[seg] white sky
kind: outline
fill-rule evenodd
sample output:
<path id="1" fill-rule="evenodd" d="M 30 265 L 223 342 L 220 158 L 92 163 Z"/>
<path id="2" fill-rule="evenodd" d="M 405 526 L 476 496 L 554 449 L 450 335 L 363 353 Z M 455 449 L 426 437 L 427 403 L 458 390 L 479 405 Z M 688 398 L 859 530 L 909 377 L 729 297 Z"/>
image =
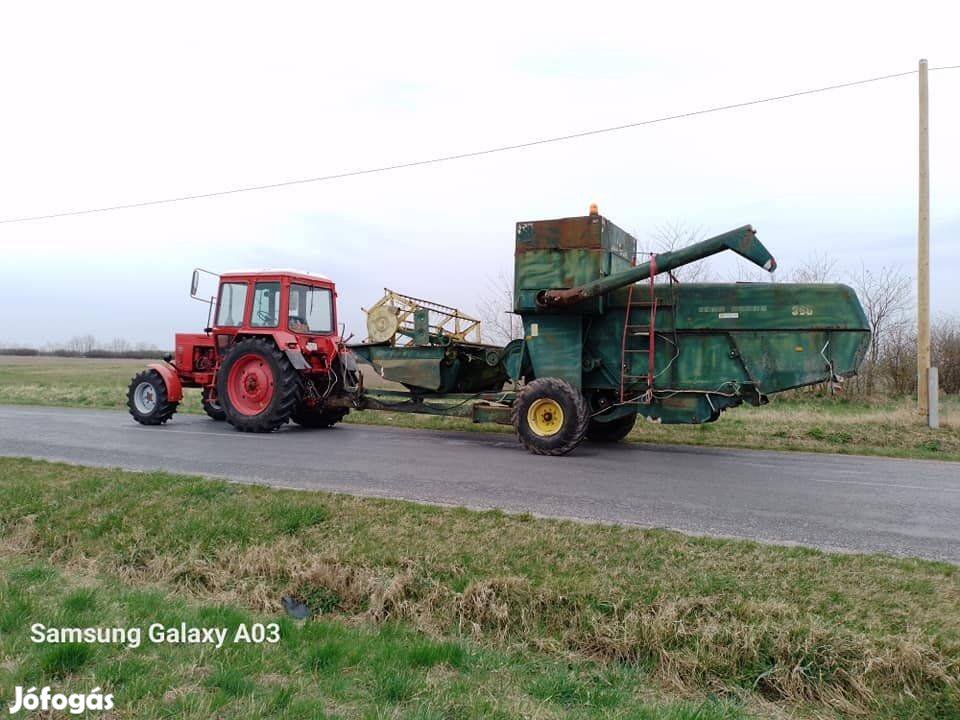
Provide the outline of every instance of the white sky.
<path id="1" fill-rule="evenodd" d="M 3 3 L 0 10 L 0 219 L 92 207 L 307 177 L 517 142 L 912 69 L 922 56 L 933 66 L 960 64 L 960 4 L 834 3 L 520 3 L 499 4 L 337 3 Z M 191 268 L 299 267 L 328 275 L 338 283 L 342 321 L 363 338 L 361 306 L 371 304 L 385 287 L 473 310 L 490 277 L 512 273 L 513 222 L 585 213 L 589 203 L 646 243 L 658 225 L 678 220 L 713 234 L 748 222 L 755 225 L 785 274 L 814 252 L 829 253 L 843 266 L 915 265 L 916 201 L 916 76 L 488 157 L 326 183 L 86 216 L 0 226 L 0 343 L 44 344 L 87 333 L 171 346 L 173 332 L 202 329 L 206 311 L 187 296 Z M 933 307 L 960 313 L 960 70 L 931 73 Z"/>

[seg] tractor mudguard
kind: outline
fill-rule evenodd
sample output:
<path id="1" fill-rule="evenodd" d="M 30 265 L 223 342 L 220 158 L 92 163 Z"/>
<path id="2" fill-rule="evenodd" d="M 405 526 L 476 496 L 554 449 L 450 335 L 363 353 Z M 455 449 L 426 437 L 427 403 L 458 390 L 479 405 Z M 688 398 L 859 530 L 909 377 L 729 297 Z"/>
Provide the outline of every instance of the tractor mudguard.
<path id="1" fill-rule="evenodd" d="M 170 402 L 180 402 L 183 396 L 182 385 L 179 376 L 172 368 L 167 365 L 159 363 L 150 363 L 147 367 L 158 372 L 163 379 L 167 390 L 167 397 Z"/>
<path id="2" fill-rule="evenodd" d="M 294 368 L 299 371 L 310 370 L 311 368 L 310 364 L 299 349 L 286 349 L 284 352 Z"/>

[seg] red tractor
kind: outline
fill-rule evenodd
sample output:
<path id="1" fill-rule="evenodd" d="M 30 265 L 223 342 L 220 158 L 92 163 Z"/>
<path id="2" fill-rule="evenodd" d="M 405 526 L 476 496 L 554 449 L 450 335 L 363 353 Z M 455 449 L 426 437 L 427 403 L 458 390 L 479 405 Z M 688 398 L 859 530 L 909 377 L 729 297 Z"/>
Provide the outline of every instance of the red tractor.
<path id="1" fill-rule="evenodd" d="M 175 356 L 166 355 L 163 363 L 154 363 L 134 377 L 128 389 L 128 405 L 131 416 L 143 425 L 161 425 L 172 417 L 182 399 L 184 387 L 201 388 L 204 411 L 215 420 L 225 420 L 239 430 L 250 432 L 271 432 L 291 420 L 305 427 L 328 428 L 341 420 L 362 392 L 362 379 L 353 353 L 346 347 L 337 327 L 335 286 L 328 278 L 295 271 L 236 272 L 220 275 L 218 296 L 209 300 L 208 326 L 203 333 L 178 333 L 175 337 Z M 208 271 L 194 270 L 191 294 L 196 300 L 200 272 Z"/>

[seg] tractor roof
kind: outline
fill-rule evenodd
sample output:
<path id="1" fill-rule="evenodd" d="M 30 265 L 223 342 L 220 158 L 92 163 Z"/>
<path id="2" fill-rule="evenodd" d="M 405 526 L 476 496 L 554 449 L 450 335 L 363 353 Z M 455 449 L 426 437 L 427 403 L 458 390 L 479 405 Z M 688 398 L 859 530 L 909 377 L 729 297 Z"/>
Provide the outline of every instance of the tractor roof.
<path id="1" fill-rule="evenodd" d="M 258 269 L 254 270 L 234 270 L 220 274 L 222 278 L 237 277 L 252 278 L 250 277 L 284 276 L 296 279 L 300 279 L 316 281 L 332 282 L 330 278 L 324 275 L 293 269 Z"/>

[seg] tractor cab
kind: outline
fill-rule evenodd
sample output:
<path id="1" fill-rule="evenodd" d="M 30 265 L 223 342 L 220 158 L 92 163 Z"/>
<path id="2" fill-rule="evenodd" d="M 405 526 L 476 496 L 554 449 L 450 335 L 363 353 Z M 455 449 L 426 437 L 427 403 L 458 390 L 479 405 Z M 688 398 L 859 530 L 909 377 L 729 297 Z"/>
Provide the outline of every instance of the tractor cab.
<path id="1" fill-rule="evenodd" d="M 294 271 L 279 271 L 233 272 L 221 275 L 211 330 L 216 334 L 259 333 L 266 331 L 285 331 L 299 335 L 334 336 L 336 327 L 335 288 L 333 282 L 323 276 Z"/>
<path id="2" fill-rule="evenodd" d="M 211 300 L 211 322 L 206 332 L 212 336 L 218 355 L 224 356 L 235 343 L 246 338 L 269 339 L 285 354 L 296 369 L 308 373 L 328 373 L 342 348 L 337 326 L 336 307 L 336 290 L 333 282 L 325 276 L 290 270 L 231 271 L 220 275 L 217 298 Z"/>
<path id="3" fill-rule="evenodd" d="M 214 419 L 227 421 L 241 430 L 259 432 L 274 430 L 291 420 L 307 427 L 329 427 L 343 418 L 362 389 L 362 381 L 352 352 L 344 346 L 337 327 L 335 286 L 328 277 L 290 270 L 243 271 L 218 274 L 194 270 L 190 296 L 209 305 L 207 326 L 202 333 L 176 333 L 174 355 L 165 357 L 165 364 L 155 363 L 134 378 L 127 401 L 134 418 L 144 424 L 163 424 L 173 415 L 183 396 L 183 388 L 201 388 L 203 409 Z M 218 277 L 217 295 L 205 299 L 197 294 L 201 272 Z"/>

